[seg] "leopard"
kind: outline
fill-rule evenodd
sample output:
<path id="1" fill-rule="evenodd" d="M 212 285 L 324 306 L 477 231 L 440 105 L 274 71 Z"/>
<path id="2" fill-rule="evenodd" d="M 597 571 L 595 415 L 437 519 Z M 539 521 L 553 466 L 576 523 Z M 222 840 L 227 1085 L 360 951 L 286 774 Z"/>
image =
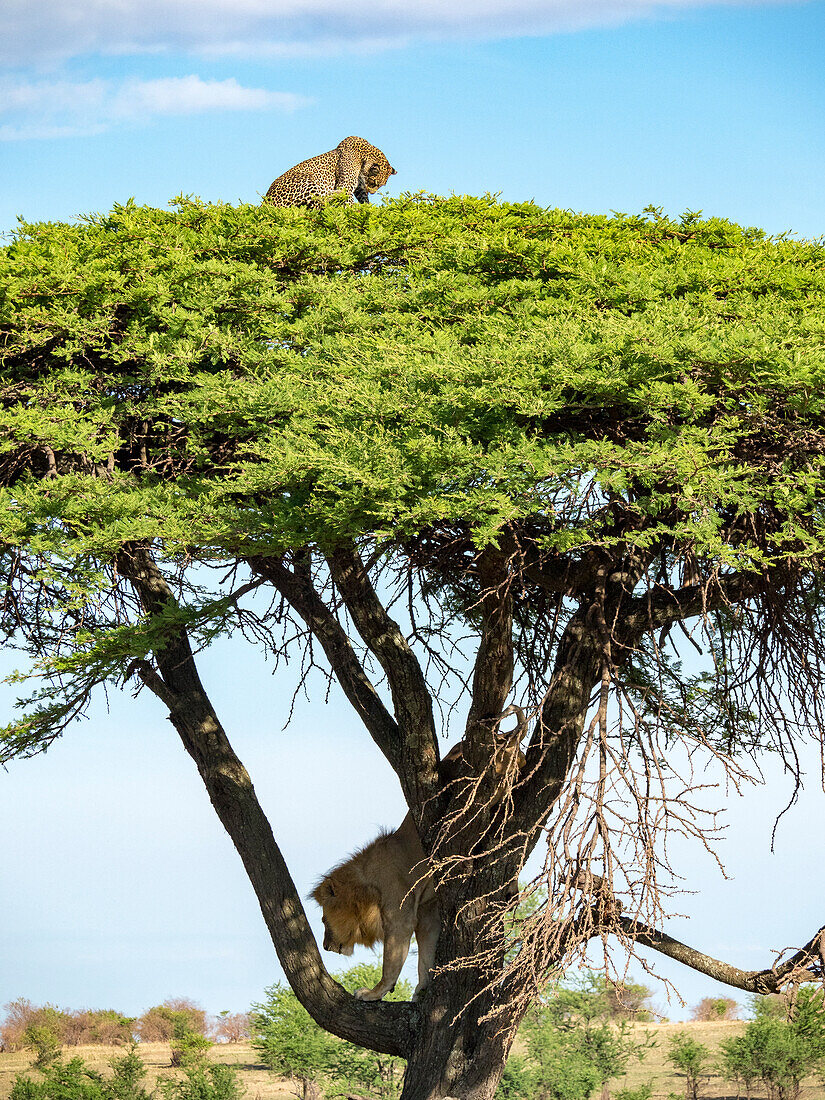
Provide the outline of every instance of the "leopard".
<path id="1" fill-rule="evenodd" d="M 377 192 L 396 172 L 382 151 L 362 138 L 355 136 L 345 138 L 332 150 L 301 162 L 288 170 L 272 182 L 263 201 L 276 206 L 316 206 L 326 196 L 338 191 L 345 191 L 349 204 L 369 203 L 369 195 Z"/>

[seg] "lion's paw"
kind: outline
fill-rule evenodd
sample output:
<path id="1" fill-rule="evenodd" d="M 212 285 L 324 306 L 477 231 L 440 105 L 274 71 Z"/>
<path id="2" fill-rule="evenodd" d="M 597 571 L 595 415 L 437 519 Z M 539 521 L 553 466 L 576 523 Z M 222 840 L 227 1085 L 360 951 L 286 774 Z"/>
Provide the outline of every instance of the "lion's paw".
<path id="1" fill-rule="evenodd" d="M 384 994 L 375 990 L 364 988 L 356 991 L 354 995 L 356 999 L 364 1001 L 374 1001 L 381 1000 Z"/>

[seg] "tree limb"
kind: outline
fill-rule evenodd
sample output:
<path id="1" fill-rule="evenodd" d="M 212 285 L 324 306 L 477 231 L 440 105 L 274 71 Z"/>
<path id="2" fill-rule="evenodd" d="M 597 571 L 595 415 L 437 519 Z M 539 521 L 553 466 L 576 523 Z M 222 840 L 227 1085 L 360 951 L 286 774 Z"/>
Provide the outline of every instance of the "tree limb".
<path id="1" fill-rule="evenodd" d="M 291 571 L 280 557 L 262 557 L 249 560 L 252 569 L 271 583 L 280 592 L 306 624 L 323 649 L 329 663 L 347 698 L 363 722 L 373 739 L 395 771 L 399 772 L 401 755 L 399 727 L 385 706 L 367 675 L 346 633 L 338 620 L 314 589 L 309 572 L 298 567 Z"/>
<path id="2" fill-rule="evenodd" d="M 665 933 L 654 929 L 630 918 L 618 917 L 617 926 L 634 942 L 663 954 L 697 971 L 726 984 L 759 995 L 778 992 L 788 980 L 821 980 L 823 973 L 823 941 L 825 937 L 825 927 L 819 929 L 807 944 L 786 961 L 773 967 L 752 971 L 746 971 L 714 958 L 684 944 Z"/>
<path id="3" fill-rule="evenodd" d="M 620 641 L 626 645 L 634 645 L 645 632 L 660 629 L 671 624 L 750 599 L 765 588 L 765 577 L 755 573 L 738 573 L 727 575 L 718 575 L 706 584 L 691 584 L 674 591 L 662 587 L 644 595 L 630 599 L 623 605 Z"/>
<path id="4" fill-rule="evenodd" d="M 408 803 L 419 821 L 426 805 L 439 793 L 438 752 L 431 697 L 421 666 L 398 624 L 389 615 L 377 595 L 355 545 L 351 542 L 338 544 L 327 557 L 330 572 L 347 609 L 363 641 L 379 662 L 388 680 L 396 719 L 401 732 L 399 762 L 396 768 Z"/>
<path id="5" fill-rule="evenodd" d="M 587 621 L 587 608 L 582 608 L 568 623 L 559 642 L 554 669 L 526 754 L 525 778 L 514 791 L 514 811 L 509 827 L 510 833 L 524 837 L 529 852 L 538 837 L 540 828 L 560 794 L 574 758 L 583 729 L 593 690 L 601 677 L 602 653 L 597 632 Z"/>
<path id="6" fill-rule="evenodd" d="M 503 711 L 512 687 L 514 662 L 513 649 L 513 612 L 507 557 L 493 546 L 488 546 L 478 555 L 477 570 L 480 585 L 481 635 L 475 661 L 470 709 L 466 725 L 464 755 L 476 774 L 480 774 L 493 758 L 496 723 Z"/>
<path id="7" fill-rule="evenodd" d="M 321 1027 L 347 1040 L 382 1053 L 405 1056 L 411 1048 L 417 1021 L 414 1007 L 402 1004 L 363 1005 L 348 994 L 326 971 L 294 883 L 252 786 L 250 777 L 231 746 L 198 675 L 187 634 L 183 627 L 175 627 L 154 655 L 159 672 L 143 668 L 140 661 L 136 669 L 146 685 L 169 707 L 171 719 L 188 753 L 194 758 L 213 805 L 240 855 L 254 889 L 282 967 L 300 1002 Z M 157 614 L 175 602 L 171 590 L 148 550 L 132 547 L 119 552 L 116 563 L 121 574 L 131 583 L 147 616 Z"/>

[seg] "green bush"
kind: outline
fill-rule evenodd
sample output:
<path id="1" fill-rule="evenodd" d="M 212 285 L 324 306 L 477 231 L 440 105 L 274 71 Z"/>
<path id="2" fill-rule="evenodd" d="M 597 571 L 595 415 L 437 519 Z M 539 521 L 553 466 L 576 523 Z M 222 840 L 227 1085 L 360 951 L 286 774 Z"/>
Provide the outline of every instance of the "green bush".
<path id="1" fill-rule="evenodd" d="M 679 1032 L 670 1038 L 671 1049 L 666 1056 L 680 1075 L 685 1077 L 685 1094 L 688 1100 L 698 1100 L 701 1077 L 709 1074 L 709 1052 L 708 1048 L 684 1032 Z"/>
<path id="2" fill-rule="evenodd" d="M 537 1076 L 535 1068 L 519 1055 L 511 1055 L 505 1066 L 504 1071 L 495 1095 L 495 1100 L 532 1100 L 537 1088 Z"/>
<path id="3" fill-rule="evenodd" d="M 189 1030 L 185 1022 L 181 1022 L 170 1042 L 171 1054 L 171 1065 L 177 1067 L 186 1067 L 199 1064 L 203 1059 L 206 1053 L 213 1045 L 212 1041 L 199 1033 Z"/>
<path id="4" fill-rule="evenodd" d="M 150 1094 L 144 1087 L 143 1083 L 147 1075 L 146 1067 L 137 1052 L 137 1045 L 133 1040 L 127 1053 L 119 1057 L 111 1059 L 109 1064 L 113 1072 L 111 1079 L 106 1083 L 109 1097 L 113 1100 L 150 1100 Z"/>
<path id="5" fill-rule="evenodd" d="M 20 1074 L 14 1081 L 9 1100 L 151 1100 L 151 1094 L 143 1087 L 142 1082 L 146 1075 L 146 1069 L 133 1046 L 124 1057 L 111 1060 L 112 1075 L 108 1078 L 86 1066 L 81 1058 L 76 1057 L 67 1062 L 55 1062 L 44 1070 L 42 1080 L 36 1082 Z"/>
<path id="6" fill-rule="evenodd" d="M 613 1100 L 651 1100 L 653 1089 L 652 1081 L 638 1085 L 634 1088 L 624 1088 L 616 1090 L 613 1096 Z"/>
<path id="7" fill-rule="evenodd" d="M 534 1005 L 521 1027 L 535 1074 L 536 1095 L 552 1100 L 587 1100 L 597 1088 L 625 1071 L 631 1058 L 642 1058 L 652 1042 L 647 1035 L 640 1040 L 628 1027 L 627 1012 L 638 1012 L 649 993 L 644 986 L 619 987 L 608 982 L 600 975 L 587 971 L 574 982 L 558 985 L 545 1002 Z M 628 991 L 625 1009 L 616 1008 L 620 989 Z"/>
<path id="8" fill-rule="evenodd" d="M 772 1100 L 796 1100 L 804 1077 L 825 1070 L 825 1002 L 821 991 L 803 987 L 790 1011 L 790 1019 L 783 1019 L 778 1012 L 778 1002 L 765 997 L 755 1003 L 756 1017 L 747 1027 L 743 1035 L 724 1040 L 720 1045 L 720 1069 L 728 1079 L 743 1085 L 748 1095 L 755 1082 L 761 1081 Z"/>
<path id="9" fill-rule="evenodd" d="M 198 1064 L 188 1066 L 182 1079 L 165 1078 L 159 1081 L 159 1088 L 165 1100 L 241 1100 L 246 1091 L 240 1081 L 237 1070 L 230 1066 Z"/>
<path id="10" fill-rule="evenodd" d="M 277 983 L 266 990 L 266 1000 L 251 1007 L 252 1044 L 266 1064 L 276 1072 L 302 1082 L 305 1091 L 319 1090 L 326 1096 L 332 1098 L 356 1092 L 366 1097 L 390 1100 L 398 1095 L 403 1075 L 403 1061 L 349 1044 L 325 1032 L 311 1018 L 288 986 Z M 380 977 L 380 966 L 362 964 L 334 976 L 349 991 L 376 984 Z M 386 1000 L 410 1000 L 410 984 L 402 980 Z"/>
<path id="11" fill-rule="evenodd" d="M 39 1069 L 44 1069 L 56 1061 L 61 1053 L 61 1037 L 52 1024 L 30 1024 L 25 1030 L 23 1038 L 24 1045 L 33 1051 L 35 1055 L 33 1066 Z"/>

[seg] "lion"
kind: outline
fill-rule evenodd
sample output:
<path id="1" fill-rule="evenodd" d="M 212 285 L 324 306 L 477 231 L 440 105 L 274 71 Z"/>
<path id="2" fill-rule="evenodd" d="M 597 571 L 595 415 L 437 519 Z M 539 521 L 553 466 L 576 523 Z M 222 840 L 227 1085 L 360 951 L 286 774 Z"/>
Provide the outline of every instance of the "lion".
<path id="1" fill-rule="evenodd" d="M 351 956 L 356 943 L 370 948 L 383 940 L 384 948 L 381 979 L 374 989 L 357 989 L 356 998 L 367 1001 L 380 1000 L 394 988 L 409 952 L 411 937 L 415 934 L 418 946 L 418 982 L 412 999 L 416 999 L 429 982 L 440 926 L 435 894 L 429 877 L 424 873 L 426 859 L 411 813 L 395 832 L 383 834 L 327 874 L 318 884 L 311 895 L 323 910 L 324 950 Z"/>
<path id="2" fill-rule="evenodd" d="M 351 957 L 356 943 L 370 948 L 383 940 L 384 947 L 381 979 L 374 988 L 356 990 L 356 999 L 376 1002 L 394 989 L 409 952 L 411 938 L 415 933 L 418 949 L 418 983 L 412 996 L 415 1001 L 430 982 L 440 928 L 440 921 L 436 896 L 430 877 L 426 872 L 427 862 L 412 815 L 408 813 L 396 832 L 385 832 L 329 872 L 317 885 L 311 895 L 322 909 L 324 933 L 323 949 Z M 498 719 L 515 712 L 520 720 L 516 730 L 505 736 L 496 751 L 495 772 L 504 780 L 493 798 L 501 799 L 507 787 L 506 778 L 514 769 L 521 770 L 526 762 L 518 745 L 527 723 L 520 708 L 511 706 Z M 448 783 L 459 779 L 463 766 L 463 742 L 459 742 L 443 759 L 440 771 L 442 779 Z"/>

